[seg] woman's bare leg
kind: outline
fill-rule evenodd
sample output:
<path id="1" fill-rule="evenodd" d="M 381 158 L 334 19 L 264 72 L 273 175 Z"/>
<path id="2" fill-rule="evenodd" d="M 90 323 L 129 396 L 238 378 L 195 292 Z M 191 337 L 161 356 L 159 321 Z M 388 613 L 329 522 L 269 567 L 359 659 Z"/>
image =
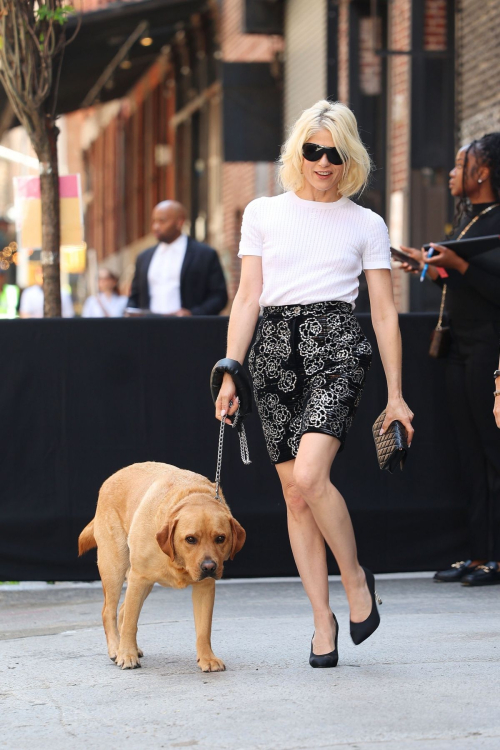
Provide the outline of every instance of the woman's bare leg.
<path id="1" fill-rule="evenodd" d="M 329 604 L 328 573 L 327 568 L 325 542 L 322 534 L 317 525 L 310 508 L 298 492 L 293 477 L 295 459 L 276 465 L 287 507 L 288 530 L 293 554 L 304 588 L 312 606 L 315 630 L 313 646 L 314 653 L 319 655 L 331 652 L 334 648 L 335 626 Z"/>
<path id="2" fill-rule="evenodd" d="M 365 575 L 358 562 L 356 544 L 351 520 L 343 497 L 330 481 L 331 466 L 340 446 L 340 442 L 337 438 L 317 433 L 306 433 L 302 437 L 293 469 L 293 482 L 300 496 L 307 504 L 322 535 L 332 551 L 337 561 L 350 606 L 350 617 L 353 622 L 361 622 L 369 616 L 371 610 L 372 602 L 366 583 Z"/>

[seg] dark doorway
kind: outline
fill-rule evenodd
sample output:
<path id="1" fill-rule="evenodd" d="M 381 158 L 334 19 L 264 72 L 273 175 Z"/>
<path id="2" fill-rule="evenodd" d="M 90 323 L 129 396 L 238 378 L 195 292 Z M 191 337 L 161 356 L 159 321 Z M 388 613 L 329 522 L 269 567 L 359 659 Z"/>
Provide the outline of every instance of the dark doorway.
<path id="1" fill-rule="evenodd" d="M 431 8 L 428 2 L 412 3 L 412 78 L 411 177 L 410 241 L 413 246 L 419 247 L 426 242 L 443 240 L 450 229 L 454 206 L 448 190 L 448 173 L 454 162 L 455 141 L 454 132 L 454 114 L 455 102 L 454 79 L 455 74 L 454 45 L 455 0 L 447 0 L 441 6 L 442 19 L 439 25 L 431 23 L 433 19 L 429 15 Z M 419 283 L 418 279 L 412 277 L 410 285 L 410 311 L 434 311 L 439 309 L 440 289 L 431 282 Z"/>
<path id="2" fill-rule="evenodd" d="M 375 166 L 369 186 L 357 202 L 371 209 L 385 218 L 386 208 L 386 154 L 387 58 L 376 52 L 387 47 L 387 2 L 378 2 L 378 14 L 372 17 L 370 0 L 353 0 L 350 5 L 349 103 L 357 118 L 360 135 L 370 154 Z M 369 311 L 368 293 L 364 274 L 360 278 L 359 296 L 356 303 L 357 311 Z"/>
<path id="3" fill-rule="evenodd" d="M 377 50 L 386 47 L 387 27 L 387 2 L 379 3 L 377 16 L 371 16 L 371 5 L 369 0 L 354 0 L 350 6 L 350 36 L 349 93 L 350 105 L 356 116 L 361 137 L 376 165 L 370 185 L 358 202 L 385 216 L 386 150 L 386 57 L 378 54 Z"/>

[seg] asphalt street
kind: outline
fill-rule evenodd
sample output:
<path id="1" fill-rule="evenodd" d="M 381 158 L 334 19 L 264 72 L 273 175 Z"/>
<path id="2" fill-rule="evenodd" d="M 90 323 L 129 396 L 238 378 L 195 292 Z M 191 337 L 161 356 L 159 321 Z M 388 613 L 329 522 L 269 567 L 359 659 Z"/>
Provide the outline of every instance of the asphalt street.
<path id="1" fill-rule="evenodd" d="M 459 585 L 436 584 L 428 577 L 381 579 L 376 586 L 383 599 L 381 626 L 375 635 L 359 647 L 353 646 L 348 634 L 348 609 L 339 581 L 331 582 L 331 604 L 340 622 L 340 663 L 337 669 L 313 670 L 307 665 L 312 626 L 307 599 L 299 582 L 221 582 L 217 587 L 213 635 L 213 651 L 226 662 L 227 672 L 204 674 L 197 669 L 190 591 L 177 591 L 155 587 L 144 606 L 139 626 L 138 642 L 144 653 L 141 670 L 121 671 L 108 659 L 100 617 L 103 596 L 98 585 L 57 585 L 23 589 L 0 586 L 0 746 L 14 750 L 129 748 L 183 748 L 233 750 L 291 750 L 332 748 L 362 750 L 497 750 L 500 746 L 500 587 L 469 590 Z"/>

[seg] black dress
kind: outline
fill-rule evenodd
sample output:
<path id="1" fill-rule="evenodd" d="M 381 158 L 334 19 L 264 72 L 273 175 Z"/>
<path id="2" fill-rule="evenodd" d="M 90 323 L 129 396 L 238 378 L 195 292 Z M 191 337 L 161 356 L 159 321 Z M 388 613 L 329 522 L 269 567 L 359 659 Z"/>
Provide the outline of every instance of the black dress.
<path id="1" fill-rule="evenodd" d="M 447 394 L 450 412 L 458 442 L 459 455 L 469 498 L 468 517 L 470 540 L 469 558 L 500 561 L 500 431 L 496 426 L 493 411 L 494 370 L 498 368 L 500 332 L 500 278 L 471 264 L 464 275 L 452 270 L 448 271 L 446 305 L 452 337 L 452 347 L 448 358 L 447 377 Z M 500 206 L 492 209 L 474 223 L 463 237 L 470 237 L 500 234 Z M 472 219 L 491 204 L 476 204 L 454 234 L 455 239 Z"/>

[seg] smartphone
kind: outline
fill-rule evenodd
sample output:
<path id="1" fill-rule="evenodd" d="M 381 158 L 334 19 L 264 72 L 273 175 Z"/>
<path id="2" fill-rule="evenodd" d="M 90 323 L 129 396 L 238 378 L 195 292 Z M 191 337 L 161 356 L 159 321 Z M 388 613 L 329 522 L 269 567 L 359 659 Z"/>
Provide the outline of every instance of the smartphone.
<path id="1" fill-rule="evenodd" d="M 392 256 L 398 261 L 403 263 L 407 263 L 412 269 L 416 270 L 420 270 L 421 266 L 421 262 L 413 258 L 406 253 L 400 250 L 390 247 L 390 251 Z"/>

